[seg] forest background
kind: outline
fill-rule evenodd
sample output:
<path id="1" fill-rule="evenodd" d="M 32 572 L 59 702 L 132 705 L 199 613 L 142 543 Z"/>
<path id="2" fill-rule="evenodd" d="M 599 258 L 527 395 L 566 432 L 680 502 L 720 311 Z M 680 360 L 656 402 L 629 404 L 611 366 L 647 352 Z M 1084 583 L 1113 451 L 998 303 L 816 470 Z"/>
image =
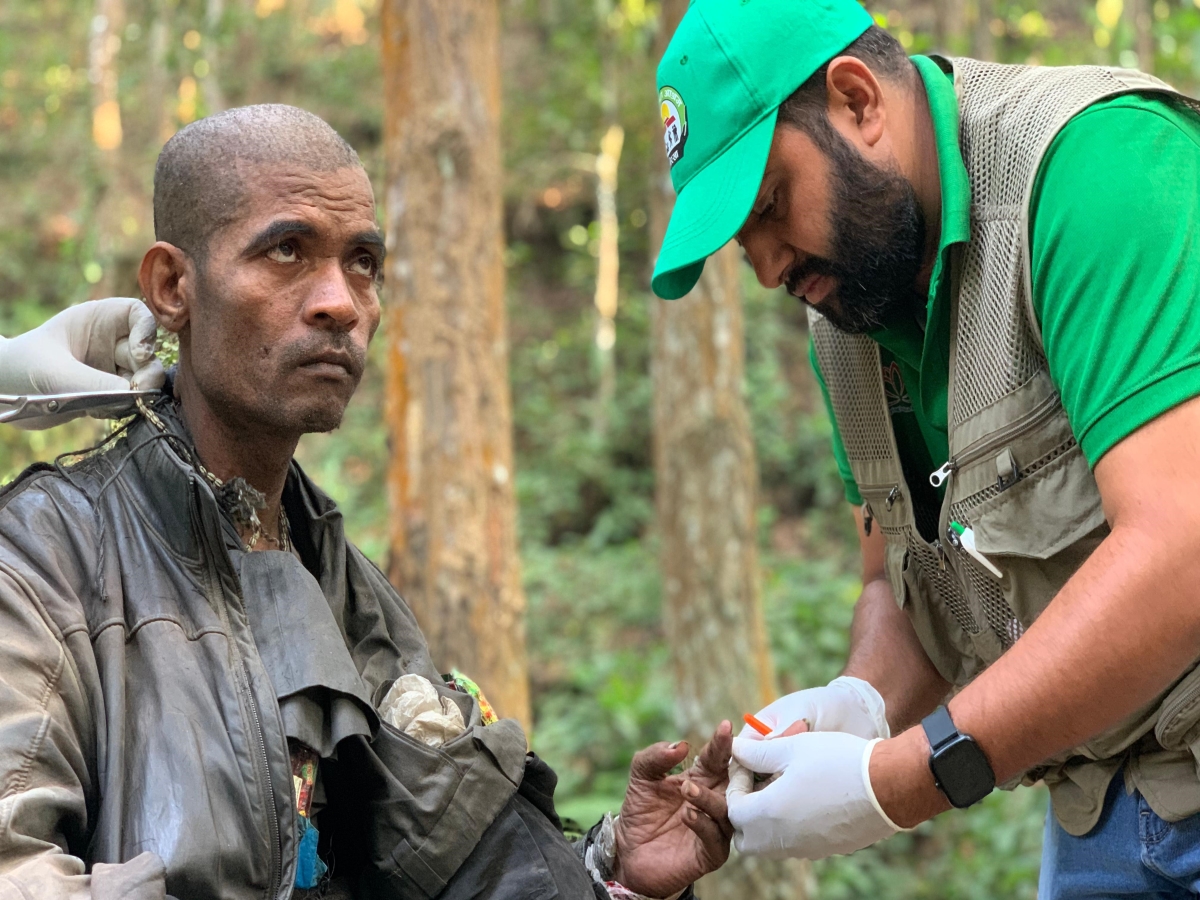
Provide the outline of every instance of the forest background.
<path id="1" fill-rule="evenodd" d="M 465 208 L 464 229 L 481 220 L 504 269 L 489 290 L 502 292 L 491 338 L 500 367 L 483 373 L 501 414 L 491 467 L 500 557 L 513 557 L 496 608 L 509 616 L 497 626 L 486 607 L 452 611 L 429 589 L 431 549 L 413 542 L 412 509 L 436 515 L 403 492 L 415 490 L 402 441 L 412 439 L 411 362 L 397 329 L 424 296 L 408 269 L 390 266 L 385 330 L 372 346 L 373 362 L 340 430 L 304 439 L 298 459 L 343 508 L 350 535 L 414 601 L 435 647 L 451 648 L 472 614 L 528 650 L 505 660 L 517 685 L 496 685 L 510 711 L 532 722 L 532 744 L 560 772 L 559 808 L 585 825 L 620 803 L 632 752 L 745 711 L 730 700 L 693 710 L 704 672 L 746 672 L 753 698 L 825 683 L 841 667 L 858 579 L 855 537 L 829 448 L 829 424 L 808 367 L 805 314 L 794 298 L 760 289 L 735 257 L 714 265 L 706 295 L 665 313 L 648 291 L 648 276 L 667 201 L 653 69 L 681 0 L 135 0 L 5 0 L 0 5 L 0 332 L 13 335 L 80 299 L 137 292 L 134 269 L 151 236 L 152 165 L 161 143 L 183 124 L 222 108 L 254 102 L 289 102 L 320 114 L 356 147 L 375 183 L 382 224 L 420 230 L 424 221 L 388 208 L 404 188 L 409 119 L 441 115 L 427 89 L 435 58 L 404 40 L 424 15 L 486 65 L 468 73 L 489 102 L 502 154 L 494 174 L 495 228 Z M 1150 70 L 1191 94 L 1200 80 L 1200 0 L 896 0 L 869 8 L 914 54 L 938 49 L 1012 62 L 1113 64 Z M 994 795 L 970 812 L 950 815 L 849 858 L 741 873 L 743 887 L 715 884 L 705 897 L 1034 897 L 1046 796 L 1039 788 Z M 0 477 L 98 438 L 103 425 L 82 420 L 46 433 L 0 429 Z M 672 418 L 692 393 L 726 410 L 727 454 L 698 449 Z M 709 565 L 720 584 L 696 587 L 718 611 L 736 606 L 726 632 L 688 614 L 695 572 L 703 583 Z M 426 154 L 447 184 L 477 136 L 467 132 L 463 146 Z M 706 477 L 733 459 L 715 483 L 724 494 L 688 505 L 689 471 Z M 697 510 L 731 522 L 732 531 L 695 539 Z M 702 308 L 714 324 L 708 335 L 687 335 L 679 323 Z M 714 554 L 734 548 L 734 563 L 712 564 L 692 540 L 718 541 Z M 689 368 L 691 349 L 716 354 L 711 378 Z M 504 509 L 516 498 L 518 527 L 507 539 Z M 401 247 L 401 264 L 421 263 Z"/>

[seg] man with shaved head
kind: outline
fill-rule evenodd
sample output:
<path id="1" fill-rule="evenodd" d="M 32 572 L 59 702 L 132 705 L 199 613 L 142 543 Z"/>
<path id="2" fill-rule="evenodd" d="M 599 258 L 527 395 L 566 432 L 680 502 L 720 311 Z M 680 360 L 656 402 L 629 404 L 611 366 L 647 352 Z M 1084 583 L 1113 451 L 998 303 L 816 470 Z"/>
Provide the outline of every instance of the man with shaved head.
<path id="1" fill-rule="evenodd" d="M 636 756 L 621 816 L 600 823 L 573 846 L 565 840 L 553 805 L 554 773 L 531 753 L 518 723 L 486 717 L 473 685 L 442 680 L 409 609 L 377 570 L 345 538 L 339 511 L 291 459 L 301 434 L 336 429 L 360 379 L 380 314 L 378 295 L 384 251 L 369 180 L 353 150 L 321 119 L 293 107 L 270 105 L 236 109 L 189 125 L 165 145 L 155 170 L 155 243 L 144 256 L 138 279 L 159 325 L 179 336 L 179 361 L 162 394 L 114 438 L 64 464 L 35 466 L 0 493 L 0 898 L 223 898 L 353 897 L 374 898 L 534 898 L 677 897 L 727 858 L 730 834 L 723 793 L 732 734 L 726 722 L 685 775 L 669 775 L 689 752 L 685 743 L 654 745 Z"/>

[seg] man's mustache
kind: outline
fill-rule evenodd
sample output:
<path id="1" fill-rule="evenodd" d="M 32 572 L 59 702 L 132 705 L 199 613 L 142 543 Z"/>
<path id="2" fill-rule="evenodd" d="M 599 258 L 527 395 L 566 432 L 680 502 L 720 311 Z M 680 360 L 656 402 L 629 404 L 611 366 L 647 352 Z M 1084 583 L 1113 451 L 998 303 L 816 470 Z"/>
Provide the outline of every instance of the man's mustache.
<path id="1" fill-rule="evenodd" d="M 839 279 L 844 278 L 845 272 L 835 262 L 821 257 L 808 257 L 804 262 L 795 264 L 788 272 L 785 278 L 786 289 L 793 297 L 799 297 L 798 290 L 808 279 L 815 275 L 824 276 L 829 276 Z"/>

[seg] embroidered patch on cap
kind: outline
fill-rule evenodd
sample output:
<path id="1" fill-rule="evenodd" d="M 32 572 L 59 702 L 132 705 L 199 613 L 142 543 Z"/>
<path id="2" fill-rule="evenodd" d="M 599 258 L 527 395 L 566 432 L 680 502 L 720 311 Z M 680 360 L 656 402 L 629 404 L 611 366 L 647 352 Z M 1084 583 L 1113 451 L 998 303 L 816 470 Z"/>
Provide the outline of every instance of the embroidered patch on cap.
<path id="1" fill-rule="evenodd" d="M 678 91 L 668 86 L 659 90 L 660 110 L 664 128 L 664 140 L 669 164 L 673 167 L 683 155 L 688 133 L 686 105 Z"/>

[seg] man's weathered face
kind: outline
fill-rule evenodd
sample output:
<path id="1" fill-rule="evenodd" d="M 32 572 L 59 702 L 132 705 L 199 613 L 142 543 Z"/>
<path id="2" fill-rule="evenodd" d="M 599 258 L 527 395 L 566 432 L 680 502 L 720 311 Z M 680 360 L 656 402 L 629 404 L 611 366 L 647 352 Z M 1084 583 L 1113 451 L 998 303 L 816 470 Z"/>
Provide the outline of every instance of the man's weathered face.
<path id="1" fill-rule="evenodd" d="M 918 308 L 914 284 L 921 266 L 925 232 L 924 218 L 911 183 L 900 173 L 867 160 L 833 127 L 824 122 L 817 140 L 799 128 L 784 124 L 778 125 L 760 189 L 751 215 L 738 237 L 760 282 L 769 287 L 784 285 L 790 293 L 817 309 L 841 330 L 853 333 L 872 331 Z"/>
<path id="2" fill-rule="evenodd" d="M 227 424 L 282 435 L 329 431 L 337 427 L 363 373 L 368 342 L 379 324 L 380 308 L 377 291 L 384 245 L 376 223 L 372 190 L 364 170 L 356 166 L 325 172 L 287 166 L 247 167 L 240 173 L 245 187 L 236 220 L 211 236 L 205 259 L 196 261 L 185 358 L 181 361 L 212 408 Z"/>

